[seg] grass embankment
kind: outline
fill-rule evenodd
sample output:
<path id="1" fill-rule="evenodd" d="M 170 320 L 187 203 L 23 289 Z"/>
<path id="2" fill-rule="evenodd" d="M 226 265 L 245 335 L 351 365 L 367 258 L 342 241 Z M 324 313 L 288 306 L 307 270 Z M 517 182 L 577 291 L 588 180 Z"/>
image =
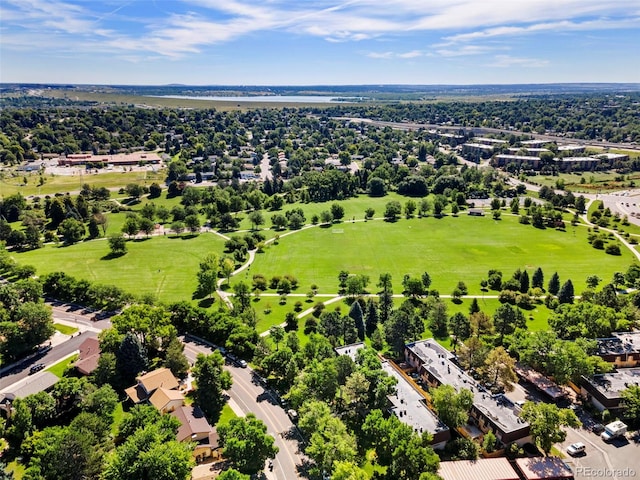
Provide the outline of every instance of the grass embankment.
<path id="1" fill-rule="evenodd" d="M 75 354 L 57 363 L 46 369 L 46 371 L 50 372 L 57 376 L 57 377 L 62 378 L 67 368 L 77 360 L 79 354 Z"/>

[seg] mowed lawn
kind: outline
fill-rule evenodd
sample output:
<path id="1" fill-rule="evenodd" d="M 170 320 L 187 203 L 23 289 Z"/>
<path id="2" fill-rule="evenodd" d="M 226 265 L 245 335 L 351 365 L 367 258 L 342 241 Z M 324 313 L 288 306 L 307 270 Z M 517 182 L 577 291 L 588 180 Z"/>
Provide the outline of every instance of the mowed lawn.
<path id="1" fill-rule="evenodd" d="M 126 291 L 135 294 L 154 294 L 160 300 L 169 302 L 183 300 L 190 300 L 197 285 L 196 275 L 201 260 L 210 252 L 222 254 L 225 239 L 213 234 L 202 234 L 188 239 L 185 233 L 184 237 L 160 236 L 141 241 L 127 241 L 128 254 L 112 259 L 105 259 L 109 252 L 108 242 L 104 240 L 85 242 L 67 247 L 48 246 L 44 248 L 13 255 L 20 264 L 29 264 L 35 266 L 39 275 L 57 271 L 62 271 L 79 279 L 86 279 L 96 283 L 117 285 Z"/>
<path id="2" fill-rule="evenodd" d="M 542 267 L 546 282 L 556 270 L 562 282 L 571 278 L 577 295 L 584 288 L 587 275 L 596 274 L 608 282 L 615 271 L 625 271 L 634 260 L 630 252 L 622 247 L 622 256 L 612 256 L 591 247 L 586 240 L 587 229 L 583 227 L 568 227 L 566 232 L 536 229 L 531 226 L 520 225 L 515 217 L 504 215 L 502 220 L 496 221 L 489 217 L 471 217 L 464 215 L 459 217 L 399 219 L 395 224 L 379 221 L 334 224 L 329 228 L 312 228 L 281 238 L 278 245 L 270 245 L 263 254 L 258 254 L 250 273 L 261 273 L 267 276 L 291 274 L 299 278 L 300 292 L 305 293 L 313 282 L 319 286 L 319 293 L 335 293 L 338 289 L 338 272 L 345 270 L 352 274 L 366 274 L 372 279 L 368 291 L 377 292 L 375 285 L 381 273 L 388 272 L 393 276 L 394 291 L 400 294 L 403 274 L 420 275 L 427 270 L 433 279 L 432 288 L 443 294 L 451 294 L 458 281 L 463 280 L 467 284 L 470 294 L 481 294 L 480 281 L 486 277 L 489 269 L 500 269 L 508 279 L 517 268 L 526 269 L 531 277 L 536 267 Z"/>

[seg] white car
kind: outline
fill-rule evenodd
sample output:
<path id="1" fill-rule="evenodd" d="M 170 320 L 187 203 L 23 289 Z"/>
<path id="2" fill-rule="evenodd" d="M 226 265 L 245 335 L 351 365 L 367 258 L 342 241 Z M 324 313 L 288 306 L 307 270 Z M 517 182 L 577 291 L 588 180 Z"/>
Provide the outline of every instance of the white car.
<path id="1" fill-rule="evenodd" d="M 581 442 L 577 442 L 570 445 L 567 449 L 567 453 L 572 456 L 575 456 L 580 455 L 584 453 L 586 448 L 585 444 Z"/>

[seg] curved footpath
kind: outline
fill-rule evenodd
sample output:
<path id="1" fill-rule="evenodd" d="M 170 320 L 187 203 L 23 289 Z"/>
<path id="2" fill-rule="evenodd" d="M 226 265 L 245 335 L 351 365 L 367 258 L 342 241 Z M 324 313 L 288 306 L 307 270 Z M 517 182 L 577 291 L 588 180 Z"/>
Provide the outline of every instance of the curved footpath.
<path id="1" fill-rule="evenodd" d="M 640 261 L 640 252 L 617 232 L 613 229 L 598 227 L 600 231 L 604 231 L 613 234 L 620 242 L 624 246 Z M 217 284 L 217 288 L 216 292 L 228 308 L 233 309 L 233 303 L 231 299 L 234 294 L 226 291 L 221 288 L 227 279 L 220 279 Z M 230 276 L 234 276 L 250 268 L 251 264 L 255 261 L 257 250 L 255 249 L 248 252 L 249 256 L 246 262 L 233 272 Z M 346 298 L 346 296 L 338 294 L 319 294 L 315 297 L 329 297 L 329 299 L 321 303 L 328 305 L 337 302 Z M 324 224 L 308 224 L 297 230 L 290 231 L 278 236 L 278 239 L 312 228 L 319 227 Z M 579 216 L 583 223 L 577 226 L 589 227 L 593 228 L 597 226 L 588 220 L 586 212 Z M 465 295 L 460 297 L 461 299 L 482 298 L 498 298 L 498 295 Z M 299 313 L 296 318 L 301 319 L 312 313 L 315 308 L 311 307 Z M 363 222 L 368 221 L 384 220 L 384 218 L 379 217 L 368 220 L 359 219 L 346 221 L 345 223 Z M 594 200 L 597 195 L 590 195 L 586 207 L 586 211 Z M 281 297 L 276 293 L 262 293 L 261 296 L 270 297 Z M 289 293 L 286 297 L 306 297 L 306 294 L 301 294 Z M 533 185 L 518 181 L 535 191 L 540 188 Z M 274 237 L 265 242 L 265 246 L 272 243 L 277 239 Z M 230 238 L 214 230 L 208 230 L 217 234 L 226 239 Z M 269 335 L 269 330 L 261 332 L 260 336 L 264 337 Z M 404 295 L 394 293 L 393 298 L 403 298 Z M 452 295 L 440 295 L 440 298 L 452 298 Z M 376 294 L 366 294 L 365 297 L 376 297 Z M 284 327 L 286 324 L 284 322 L 279 325 Z"/>

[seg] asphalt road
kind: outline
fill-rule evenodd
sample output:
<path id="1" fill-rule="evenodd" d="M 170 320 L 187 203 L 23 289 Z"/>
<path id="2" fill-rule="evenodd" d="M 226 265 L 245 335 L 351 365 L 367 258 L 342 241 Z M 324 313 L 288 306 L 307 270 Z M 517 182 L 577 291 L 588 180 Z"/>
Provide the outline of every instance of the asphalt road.
<path id="1" fill-rule="evenodd" d="M 640 442 L 623 438 L 617 439 L 609 443 L 604 442 L 600 437 L 585 428 L 579 429 L 569 428 L 567 432 L 567 439 L 559 446 L 566 455 L 566 448 L 572 443 L 581 442 L 586 445 L 586 450 L 584 455 L 576 457 L 567 456 L 564 461 L 572 467 L 576 480 L 584 480 L 598 478 L 609 480 L 623 480 L 633 478 L 640 478 Z"/>
<path id="2" fill-rule="evenodd" d="M 233 384 L 227 393 L 236 406 L 245 414 L 253 413 L 266 424 L 268 433 L 274 437 L 275 443 L 279 448 L 279 452 L 275 458 L 273 472 L 266 470 L 265 475 L 270 480 L 285 480 L 301 478 L 300 470 L 306 462 L 306 458 L 300 452 L 296 428 L 283 409 L 277 401 L 275 396 L 261 385 L 255 372 L 250 368 L 242 368 L 227 364 L 225 368 L 232 374 Z M 185 354 L 190 362 L 194 362 L 198 353 L 207 354 L 213 352 L 210 347 L 185 338 Z"/>
<path id="3" fill-rule="evenodd" d="M 73 337 L 61 344 L 54 347 L 42 357 L 38 357 L 25 361 L 4 374 L 0 379 L 0 390 L 1 390 L 29 376 L 29 370 L 32 365 L 38 363 L 43 363 L 48 367 L 58 362 L 63 358 L 77 350 L 82 342 L 87 338 L 98 336 L 95 332 L 86 331 Z"/>

